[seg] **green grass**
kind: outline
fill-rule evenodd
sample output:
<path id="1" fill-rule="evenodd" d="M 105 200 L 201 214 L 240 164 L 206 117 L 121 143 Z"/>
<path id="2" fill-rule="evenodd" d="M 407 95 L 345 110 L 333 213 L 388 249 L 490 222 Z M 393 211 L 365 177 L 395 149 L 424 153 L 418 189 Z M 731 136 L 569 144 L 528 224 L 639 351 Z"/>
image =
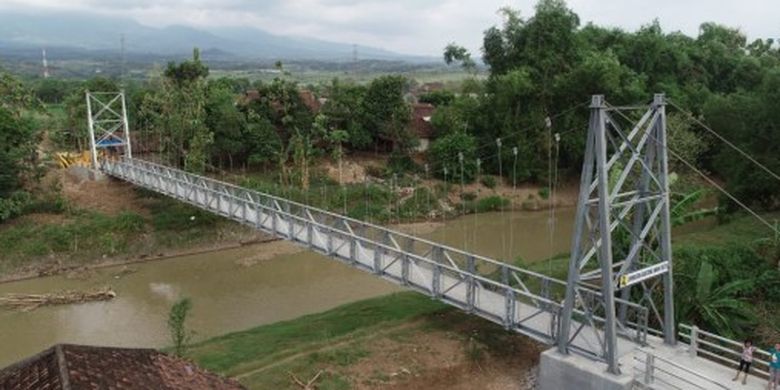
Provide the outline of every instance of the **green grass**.
<path id="1" fill-rule="evenodd" d="M 42 224 L 31 222 L 24 222 L 0 231 L 0 247 L 4 248 L 0 257 L 3 261 L 0 270 L 4 271 L 14 267 L 21 266 L 25 259 L 52 254 L 57 255 L 75 253 L 96 255 L 103 254 L 114 254 L 125 251 L 135 235 L 143 229 L 144 221 L 140 215 L 129 212 L 124 212 L 114 216 L 91 212 L 84 212 L 73 215 L 67 222 L 60 224 Z"/>
<path id="2" fill-rule="evenodd" d="M 476 361 L 488 356 L 509 361 L 529 352 L 529 342 L 501 326 L 435 301 L 426 296 L 411 292 L 404 292 L 345 305 L 328 311 L 213 338 L 193 345 L 187 355 L 203 367 L 226 375 L 237 376 L 243 384 L 252 389 L 294 389 L 288 373 L 292 373 L 305 383 L 319 372 L 323 371 L 317 383 L 319 389 L 351 389 L 350 368 L 363 359 L 374 357 L 379 353 L 392 353 L 373 349 L 372 342 L 380 339 L 398 343 L 386 351 L 395 351 L 399 348 L 418 348 L 409 340 L 423 338 L 429 334 L 442 333 L 464 344 L 464 354 L 470 345 Z M 363 381 L 368 385 L 378 385 L 392 380 L 388 373 L 376 370 Z M 413 372 L 425 367 L 409 367 Z"/>
<path id="3" fill-rule="evenodd" d="M 758 221 L 755 217 L 743 214 L 736 214 L 723 223 L 717 224 L 700 229 L 696 231 L 673 236 L 675 244 L 679 244 L 686 245 L 691 244 L 720 246 L 733 243 L 748 244 L 757 240 L 769 238 L 774 238 L 773 234 L 769 228 Z M 763 218 L 771 223 L 777 223 L 780 219 L 780 212 L 775 212 L 762 215 Z M 700 222 L 694 222 L 695 225 Z"/>
<path id="4" fill-rule="evenodd" d="M 187 354 L 201 365 L 211 370 L 231 375 L 251 370 L 311 348 L 332 343 L 337 340 L 351 335 L 355 332 L 398 324 L 423 315 L 433 313 L 444 309 L 445 305 L 415 293 L 399 293 L 349 304 L 322 313 L 305 316 L 289 321 L 276 323 L 218 337 L 193 345 Z M 348 354 L 328 357 L 329 361 L 352 362 L 358 355 Z"/>
<path id="5" fill-rule="evenodd" d="M 232 222 L 180 202 L 142 190 L 137 190 L 137 195 L 148 209 L 149 215 L 145 216 L 133 211 L 126 211 L 111 215 L 94 211 L 74 209 L 68 205 L 55 202 L 34 202 L 25 208 L 27 213 L 57 214 L 55 221 L 43 223 L 24 217 L 0 227 L 0 273 L 8 273 L 53 255 L 66 264 L 74 265 L 108 256 L 135 254 L 149 254 L 153 251 L 171 249 L 213 239 L 217 230 Z"/>

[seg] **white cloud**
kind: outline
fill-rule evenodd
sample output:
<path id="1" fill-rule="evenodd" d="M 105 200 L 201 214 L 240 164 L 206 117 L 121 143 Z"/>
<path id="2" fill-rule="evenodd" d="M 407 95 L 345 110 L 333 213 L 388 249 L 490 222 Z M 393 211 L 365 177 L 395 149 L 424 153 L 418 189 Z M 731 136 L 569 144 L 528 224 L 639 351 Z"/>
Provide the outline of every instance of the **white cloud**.
<path id="1" fill-rule="evenodd" d="M 446 44 L 452 41 L 465 45 L 476 53 L 481 46 L 482 32 L 491 26 L 502 22 L 496 12 L 500 7 L 508 5 L 520 9 L 523 17 L 532 16 L 535 0 L 229 0 L 68 0 L 0 0 L 0 8 L 66 10 L 84 11 L 130 17 L 141 23 L 156 26 L 179 24 L 195 26 L 254 26 L 280 35 L 295 35 L 379 47 L 410 54 L 439 55 Z M 780 37 L 780 26 L 775 19 L 780 13 L 780 3 L 774 0 L 718 1 L 716 5 L 710 0 L 657 0 L 653 2 L 634 0 L 569 0 L 569 4 L 580 16 L 583 24 L 592 20 L 596 24 L 635 29 L 658 18 L 666 30 L 678 30 L 695 35 L 700 24 L 705 21 L 713 21 L 740 28 L 751 37 Z"/>

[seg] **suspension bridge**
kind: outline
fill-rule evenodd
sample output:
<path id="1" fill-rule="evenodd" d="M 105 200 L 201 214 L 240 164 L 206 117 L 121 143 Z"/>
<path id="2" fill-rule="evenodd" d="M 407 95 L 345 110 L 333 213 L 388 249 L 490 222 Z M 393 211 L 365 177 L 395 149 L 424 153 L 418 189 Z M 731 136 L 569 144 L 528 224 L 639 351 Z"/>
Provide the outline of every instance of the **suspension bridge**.
<path id="1" fill-rule="evenodd" d="M 663 389 L 730 389 L 732 369 L 705 353 L 722 357 L 725 349 L 736 353 L 740 344 L 684 325 L 677 334 L 672 301 L 672 275 L 665 103 L 663 95 L 657 95 L 650 105 L 637 107 L 610 107 L 601 96 L 594 96 L 590 106 L 591 114 L 575 226 L 568 280 L 561 280 L 494 259 L 269 194 L 263 193 L 132 156 L 124 95 L 87 93 L 93 166 L 106 174 L 298 244 L 355 268 L 406 287 L 554 347 L 542 355 L 539 388 L 616 389 L 640 388 Z M 624 255 L 613 252 L 612 236 L 623 228 L 630 240 Z M 643 113 L 624 130 L 613 114 L 636 109 Z M 99 158 L 99 148 L 123 149 L 123 155 Z M 747 388 L 759 388 L 755 380 Z M 758 358 L 758 370 L 765 362 Z"/>

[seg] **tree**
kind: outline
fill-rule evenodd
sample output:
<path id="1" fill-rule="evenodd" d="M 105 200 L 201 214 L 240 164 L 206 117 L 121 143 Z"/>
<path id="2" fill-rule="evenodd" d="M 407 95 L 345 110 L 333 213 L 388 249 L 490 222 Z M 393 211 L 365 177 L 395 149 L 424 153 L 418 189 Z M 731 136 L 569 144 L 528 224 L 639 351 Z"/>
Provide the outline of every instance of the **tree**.
<path id="1" fill-rule="evenodd" d="M 433 173 L 438 177 L 455 182 L 460 181 L 461 176 L 460 153 L 463 157 L 463 180 L 467 182 L 471 182 L 475 179 L 476 173 L 476 143 L 474 137 L 462 131 L 456 131 L 437 139 L 431 144 L 428 157 Z M 445 176 L 445 169 L 447 173 Z"/>
<path id="2" fill-rule="evenodd" d="M 243 132 L 243 139 L 246 145 L 248 155 L 246 160 L 250 164 L 266 164 L 278 161 L 280 152 L 283 148 L 282 142 L 275 128 L 269 120 L 250 110 L 247 116 L 247 122 Z"/>
<path id="3" fill-rule="evenodd" d="M 408 125 L 411 119 L 410 108 L 403 98 L 406 80 L 403 76 L 381 76 L 371 82 L 365 94 L 361 107 L 363 119 L 361 126 L 371 132 L 375 144 L 381 137 L 392 142 L 394 152 L 406 153 L 415 146 L 416 138 L 409 130 Z"/>
<path id="4" fill-rule="evenodd" d="M 0 75 L 0 223 L 22 213 L 25 205 L 29 202 L 30 194 L 24 189 L 39 178 L 39 169 L 36 150 L 39 140 L 39 132 L 34 122 L 27 114 L 28 110 L 35 109 L 40 106 L 30 90 L 25 87 L 16 79 L 3 71 Z"/>
<path id="5" fill-rule="evenodd" d="M 750 279 L 737 279 L 722 283 L 718 283 L 718 273 L 711 263 L 705 260 L 700 262 L 697 271 L 691 274 L 676 274 L 678 288 L 675 295 L 678 316 L 700 326 L 713 330 L 719 334 L 730 336 L 744 331 L 746 327 L 754 322 L 754 315 L 741 297 L 746 292 L 754 289 L 755 285 L 754 281 Z"/>
<path id="6" fill-rule="evenodd" d="M 186 326 L 186 321 L 189 313 L 192 307 L 192 301 L 188 298 L 182 298 L 173 304 L 170 310 L 167 323 L 175 355 L 180 357 L 184 355 L 192 337 L 192 333 Z"/>
<path id="7" fill-rule="evenodd" d="M 450 65 L 454 63 L 458 63 L 468 72 L 473 74 L 476 70 L 476 64 L 472 58 L 470 52 L 462 46 L 459 46 L 454 43 L 449 43 L 444 50 L 444 60 L 447 65 Z"/>
<path id="8" fill-rule="evenodd" d="M 445 106 L 451 104 L 455 99 L 455 94 L 449 91 L 443 90 L 438 91 L 433 91 L 428 93 L 422 94 L 419 98 L 420 103 L 428 103 L 438 107 Z"/>
<path id="9" fill-rule="evenodd" d="M 68 83 L 61 79 L 50 78 L 41 80 L 36 84 L 34 89 L 36 97 L 41 101 L 46 103 L 55 104 L 62 103 L 66 96 L 68 96 L 73 85 L 72 83 Z"/>
<path id="10" fill-rule="evenodd" d="M 321 112 L 328 117 L 332 126 L 346 131 L 348 135 L 347 143 L 354 149 L 364 149 L 371 145 L 373 141 L 371 132 L 363 124 L 363 102 L 366 92 L 366 87 L 353 84 L 347 84 L 342 82 L 335 78 L 328 87 L 328 100 L 322 108 Z"/>
<path id="11" fill-rule="evenodd" d="M 209 83 L 207 91 L 207 98 L 205 106 L 206 117 L 206 125 L 214 136 L 214 142 L 211 146 L 213 154 L 221 163 L 226 156 L 231 170 L 237 158 L 243 160 L 247 153 L 247 144 L 245 139 L 246 115 L 240 111 L 236 103 L 236 96 L 231 87 L 222 82 Z"/>
<path id="12" fill-rule="evenodd" d="M 205 78 L 208 74 L 208 68 L 200 62 L 199 50 L 195 49 L 191 60 L 175 63 L 169 63 L 157 90 L 145 96 L 143 106 L 155 132 L 159 134 L 163 157 L 171 164 L 178 166 L 183 165 L 184 169 L 191 172 L 203 173 L 206 167 L 210 149 L 215 137 L 206 123 L 207 117 L 206 107 L 207 93 Z"/>

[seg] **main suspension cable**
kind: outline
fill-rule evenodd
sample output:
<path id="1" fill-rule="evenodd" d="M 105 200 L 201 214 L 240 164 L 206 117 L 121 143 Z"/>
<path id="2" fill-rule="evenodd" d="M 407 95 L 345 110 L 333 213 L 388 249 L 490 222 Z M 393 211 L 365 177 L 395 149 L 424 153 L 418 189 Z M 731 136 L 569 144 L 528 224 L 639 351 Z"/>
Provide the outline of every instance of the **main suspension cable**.
<path id="1" fill-rule="evenodd" d="M 691 119 L 717 138 L 726 144 L 766 172 L 775 179 L 780 181 L 780 175 L 776 174 L 763 164 L 759 162 L 748 153 L 743 150 L 727 139 L 722 136 L 693 115 L 693 114 L 685 110 L 667 98 L 667 102 L 668 102 L 679 111 L 687 115 Z"/>
<path id="2" fill-rule="evenodd" d="M 699 169 L 676 152 L 668 145 L 662 145 L 664 149 L 681 162 L 700 176 L 711 185 L 721 192 L 762 223 L 767 226 L 770 230 L 776 234 L 780 233 L 776 226 L 766 220 L 731 193 L 721 186 Z M 619 110 L 614 110 L 625 119 L 630 121 L 631 119 Z M 656 137 L 651 134 L 648 134 L 649 138 L 653 139 L 654 142 L 661 143 Z"/>

